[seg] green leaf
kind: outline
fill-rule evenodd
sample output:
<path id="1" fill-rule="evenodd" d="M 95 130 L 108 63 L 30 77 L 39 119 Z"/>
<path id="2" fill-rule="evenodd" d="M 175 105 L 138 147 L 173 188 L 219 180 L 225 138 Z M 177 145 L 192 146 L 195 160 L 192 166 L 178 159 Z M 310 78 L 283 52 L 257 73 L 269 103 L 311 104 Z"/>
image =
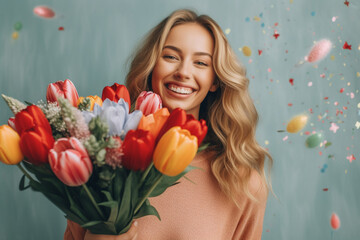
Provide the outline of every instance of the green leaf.
<path id="1" fill-rule="evenodd" d="M 98 205 L 104 206 L 110 208 L 110 214 L 108 220 L 108 222 L 112 222 L 115 223 L 117 217 L 118 211 L 118 202 L 113 200 L 110 193 L 106 191 L 102 191 L 102 192 L 106 197 L 109 201 L 100 203 Z"/>
<path id="2" fill-rule="evenodd" d="M 81 219 L 82 221 L 86 222 L 89 220 L 83 215 L 82 211 L 84 211 L 77 205 L 69 192 L 68 188 L 65 188 L 66 195 L 70 206 L 69 205 L 69 209 Z"/>
<path id="3" fill-rule="evenodd" d="M 210 144 L 211 143 L 204 143 L 201 145 L 200 146 L 197 151 L 197 153 L 198 153 L 206 149 Z"/>
<path id="4" fill-rule="evenodd" d="M 133 210 L 134 206 L 132 206 L 132 200 L 135 201 L 132 198 L 132 191 L 137 191 L 136 187 L 137 185 L 137 179 L 133 171 L 130 171 L 130 172 L 126 180 L 124 189 L 119 208 L 119 211 L 116 220 L 116 225 L 117 229 L 122 229 L 130 222 L 132 218 Z"/>
<path id="5" fill-rule="evenodd" d="M 29 183 L 26 187 L 25 185 L 25 181 L 26 177 L 24 174 L 21 178 L 19 185 L 19 190 L 21 191 L 25 190 L 30 187 L 30 185 Z"/>
<path id="6" fill-rule="evenodd" d="M 92 222 L 88 222 L 86 223 L 81 225 L 81 227 L 86 228 L 87 228 L 97 225 L 101 223 L 103 223 L 103 221 L 90 221 Z"/>
<path id="7" fill-rule="evenodd" d="M 155 207 L 151 206 L 149 200 L 147 199 L 144 204 L 143 204 L 139 210 L 139 211 L 134 218 L 138 218 L 149 215 L 154 215 L 161 221 L 160 215 L 159 214 Z"/>

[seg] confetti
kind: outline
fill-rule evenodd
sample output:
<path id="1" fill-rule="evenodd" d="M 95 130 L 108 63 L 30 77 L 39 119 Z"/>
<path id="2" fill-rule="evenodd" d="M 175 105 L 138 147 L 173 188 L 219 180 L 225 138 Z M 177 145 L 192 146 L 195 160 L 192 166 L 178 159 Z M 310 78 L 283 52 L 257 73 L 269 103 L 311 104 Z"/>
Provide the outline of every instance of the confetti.
<path id="1" fill-rule="evenodd" d="M 260 56 L 261 55 L 263 51 L 262 50 L 258 50 L 258 55 Z"/>
<path id="2" fill-rule="evenodd" d="M 328 191 L 328 188 L 323 188 L 323 191 Z"/>
<path id="3" fill-rule="evenodd" d="M 351 164 L 352 162 L 352 161 L 356 160 L 356 159 L 353 154 L 351 155 L 350 155 L 346 157 L 347 159 L 347 161 L 348 159 Z"/>
<path id="4" fill-rule="evenodd" d="M 331 128 L 330 126 L 329 130 L 334 132 L 335 134 L 336 132 L 339 128 L 340 127 L 335 124 L 336 123 L 331 123 Z"/>
<path id="5" fill-rule="evenodd" d="M 292 86 L 294 86 L 294 80 L 295 79 L 291 78 L 290 77 L 289 82 L 291 85 Z"/>
<path id="6" fill-rule="evenodd" d="M 311 14 L 311 16 L 315 16 L 316 12 L 314 11 L 312 11 Z"/>
<path id="7" fill-rule="evenodd" d="M 340 220 L 337 214 L 336 213 L 332 213 L 330 221 L 330 224 L 333 229 L 336 230 L 340 227 Z"/>
<path id="8" fill-rule="evenodd" d="M 351 50 L 351 45 L 348 44 L 346 40 L 343 46 L 343 49 L 346 49 Z"/>
<path id="9" fill-rule="evenodd" d="M 17 22 L 16 24 L 15 22 L 14 28 L 16 31 L 20 31 L 22 28 L 22 23 L 21 22 Z"/>
<path id="10" fill-rule="evenodd" d="M 324 74 L 320 74 L 321 79 L 322 78 L 325 78 L 327 76 Z"/>
<path id="11" fill-rule="evenodd" d="M 342 93 L 344 92 L 344 88 L 341 88 L 339 92 Z"/>
<path id="12" fill-rule="evenodd" d="M 314 84 L 311 82 L 310 82 L 308 83 L 308 87 L 310 87 Z"/>
<path id="13" fill-rule="evenodd" d="M 332 17 L 332 22 L 335 22 L 336 21 L 338 17 L 337 16 L 335 17 L 336 16 Z"/>
<path id="14" fill-rule="evenodd" d="M 288 138 L 288 136 L 286 136 L 281 140 L 286 141 Z"/>
<path id="15" fill-rule="evenodd" d="M 349 6 L 349 3 L 351 3 L 346 0 L 344 3 L 346 6 Z"/>
<path id="16" fill-rule="evenodd" d="M 59 31 L 63 31 L 64 30 L 64 26 L 63 28 L 62 26 L 58 28 Z"/>
<path id="17" fill-rule="evenodd" d="M 225 30 L 225 34 L 228 34 L 226 35 L 230 34 L 231 30 L 232 29 L 228 28 Z"/>
<path id="18" fill-rule="evenodd" d="M 355 126 L 358 130 L 360 127 L 360 122 L 358 120 L 355 124 Z"/>
<path id="19" fill-rule="evenodd" d="M 276 40 L 280 35 L 279 33 L 275 32 L 273 35 Z"/>
<path id="20" fill-rule="evenodd" d="M 15 39 L 17 39 L 19 35 L 18 32 L 13 32 L 12 34 L 12 38 Z"/>

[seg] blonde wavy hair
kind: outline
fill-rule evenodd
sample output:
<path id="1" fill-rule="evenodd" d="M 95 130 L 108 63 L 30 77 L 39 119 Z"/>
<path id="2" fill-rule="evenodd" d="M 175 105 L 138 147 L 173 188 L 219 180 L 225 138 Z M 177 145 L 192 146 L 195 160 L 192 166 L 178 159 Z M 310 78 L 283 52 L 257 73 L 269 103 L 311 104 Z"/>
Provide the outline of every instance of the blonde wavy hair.
<path id="1" fill-rule="evenodd" d="M 265 162 L 267 157 L 269 161 L 269 172 L 272 165 L 272 157 L 257 142 L 255 138 L 255 132 L 258 119 L 258 115 L 248 91 L 249 80 L 246 76 L 246 70 L 239 62 L 220 27 L 213 19 L 206 15 L 197 15 L 193 10 L 176 10 L 151 30 L 133 56 L 129 72 L 126 79 L 126 83 L 133 103 L 142 90 L 151 91 L 151 73 L 161 53 L 167 37 L 170 31 L 174 26 L 186 23 L 197 23 L 206 28 L 211 34 L 214 40 L 213 67 L 216 74 L 215 83 L 219 86 L 215 93 L 209 92 L 201 105 L 199 118 L 205 119 L 210 127 L 205 141 L 210 143 L 209 150 L 214 150 L 217 154 L 211 162 L 211 169 L 222 191 L 237 204 L 239 194 L 245 193 L 251 199 L 256 200 L 248 186 L 252 170 L 255 169 L 260 175 L 263 182 L 267 189 L 271 189 L 271 183 L 265 172 Z"/>

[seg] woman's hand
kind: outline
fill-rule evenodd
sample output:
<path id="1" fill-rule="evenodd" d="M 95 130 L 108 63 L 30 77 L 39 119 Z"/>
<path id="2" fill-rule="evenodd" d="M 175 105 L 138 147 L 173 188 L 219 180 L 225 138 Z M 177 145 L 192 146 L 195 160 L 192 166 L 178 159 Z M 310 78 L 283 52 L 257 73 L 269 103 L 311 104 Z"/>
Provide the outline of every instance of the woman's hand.
<path id="1" fill-rule="evenodd" d="M 129 230 L 125 233 L 120 235 L 107 235 L 93 234 L 88 230 L 87 230 L 85 235 L 84 240 L 136 240 L 137 238 L 137 222 L 135 221 L 131 226 Z"/>

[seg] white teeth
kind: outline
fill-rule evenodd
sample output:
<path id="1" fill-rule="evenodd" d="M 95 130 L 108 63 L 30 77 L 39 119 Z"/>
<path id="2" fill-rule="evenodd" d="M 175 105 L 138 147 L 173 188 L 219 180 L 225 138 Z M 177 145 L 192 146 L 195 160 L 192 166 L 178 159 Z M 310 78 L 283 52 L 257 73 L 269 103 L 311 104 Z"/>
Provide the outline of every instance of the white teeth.
<path id="1" fill-rule="evenodd" d="M 171 84 L 167 87 L 171 90 L 177 93 L 184 94 L 190 94 L 194 91 L 190 88 L 186 88 L 177 86 Z"/>

